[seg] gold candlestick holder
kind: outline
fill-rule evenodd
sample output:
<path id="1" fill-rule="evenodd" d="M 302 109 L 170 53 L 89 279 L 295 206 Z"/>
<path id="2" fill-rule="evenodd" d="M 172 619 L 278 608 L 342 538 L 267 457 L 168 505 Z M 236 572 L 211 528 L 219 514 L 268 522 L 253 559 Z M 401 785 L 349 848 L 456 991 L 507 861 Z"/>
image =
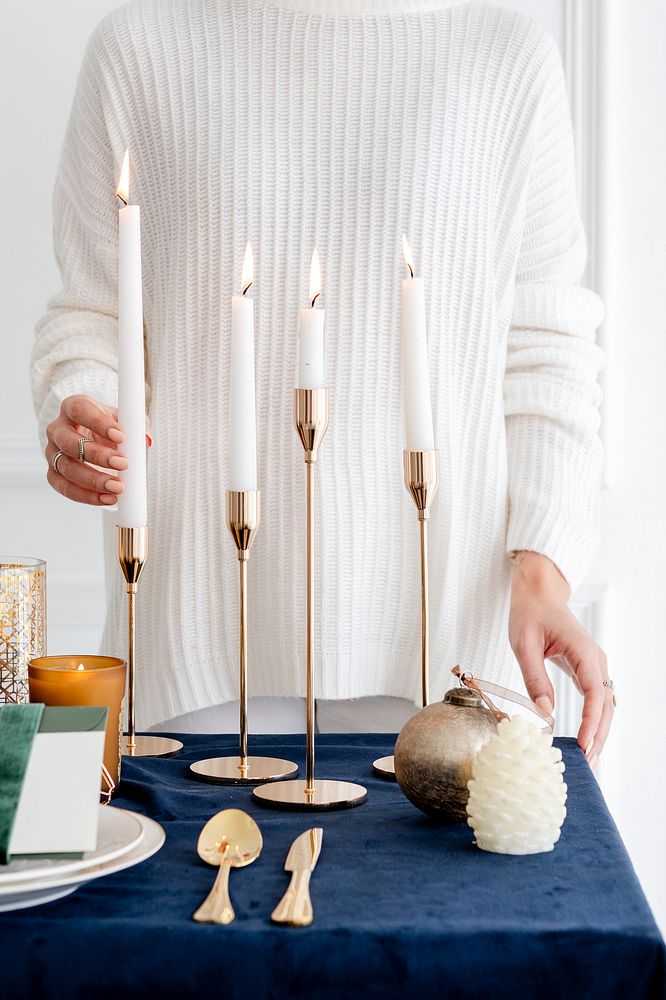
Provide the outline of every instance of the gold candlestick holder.
<path id="1" fill-rule="evenodd" d="M 404 450 L 403 456 L 404 483 L 416 506 L 420 531 L 421 607 L 421 683 L 423 708 L 429 704 L 429 588 L 428 537 L 427 528 L 432 504 L 439 487 L 439 450 L 415 451 Z M 394 757 L 390 755 L 373 761 L 373 769 L 376 774 L 390 780 L 395 780 Z"/>
<path id="2" fill-rule="evenodd" d="M 191 773 L 201 780 L 214 784 L 233 785 L 247 785 L 280 780 L 298 773 L 298 765 L 288 760 L 258 756 L 248 756 L 247 648 L 247 569 L 250 551 L 260 524 L 260 491 L 227 491 L 227 525 L 237 549 L 239 568 L 239 754 L 197 761 L 190 766 Z"/>
<path id="3" fill-rule="evenodd" d="M 180 751 L 183 745 L 180 741 L 165 737 L 146 735 L 137 735 L 135 725 L 135 687 L 136 673 L 135 662 L 136 630 L 135 607 L 138 584 L 147 558 L 148 538 L 148 526 L 132 527 L 117 526 L 117 552 L 118 560 L 126 582 L 128 605 L 128 731 L 122 742 L 122 753 L 129 756 L 141 757 L 148 756 L 170 756 Z"/>
<path id="4" fill-rule="evenodd" d="M 306 714 L 306 780 L 290 780 L 271 785 L 264 785 L 254 789 L 253 796 L 266 805 L 288 810 L 328 810 L 348 808 L 361 804 L 367 797 L 367 790 L 362 786 L 349 782 L 315 778 L 315 680 L 314 676 L 315 624 L 314 610 L 315 600 L 315 568 L 314 564 L 315 534 L 314 526 L 315 468 L 319 449 L 328 427 L 329 411 L 329 394 L 326 388 L 307 389 L 297 388 L 294 392 L 293 415 L 294 425 L 303 446 L 306 469 Z"/>

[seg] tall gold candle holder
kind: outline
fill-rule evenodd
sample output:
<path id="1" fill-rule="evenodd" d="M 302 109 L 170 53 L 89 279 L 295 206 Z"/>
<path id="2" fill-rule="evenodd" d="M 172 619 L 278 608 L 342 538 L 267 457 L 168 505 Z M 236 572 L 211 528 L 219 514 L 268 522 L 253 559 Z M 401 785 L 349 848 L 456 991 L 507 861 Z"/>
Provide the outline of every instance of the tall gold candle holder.
<path id="1" fill-rule="evenodd" d="M 135 606 L 139 580 L 143 571 L 147 556 L 148 526 L 132 527 L 117 526 L 117 554 L 119 563 L 125 579 L 128 603 L 128 731 L 122 742 L 122 754 L 135 757 L 170 756 L 181 750 L 183 745 L 180 741 L 165 737 L 146 735 L 137 735 L 135 726 L 136 632 Z"/>
<path id="2" fill-rule="evenodd" d="M 298 772 L 298 765 L 288 760 L 258 756 L 248 756 L 247 650 L 247 569 L 250 551 L 260 524 L 260 491 L 227 491 L 227 525 L 237 549 L 239 568 L 239 755 L 228 756 L 197 761 L 190 766 L 190 771 L 199 779 L 210 783 L 228 785 L 246 785 L 279 780 L 294 775 Z"/>
<path id="3" fill-rule="evenodd" d="M 347 808 L 359 805 L 367 798 L 367 790 L 362 786 L 349 782 L 315 778 L 315 686 L 314 670 L 315 626 L 314 610 L 315 600 L 315 568 L 314 564 L 315 532 L 314 502 L 315 490 L 315 468 L 319 449 L 328 427 L 329 411 L 329 394 L 326 388 L 305 389 L 298 388 L 294 390 L 293 416 L 295 428 L 303 445 L 306 468 L 306 713 L 306 780 L 290 780 L 271 785 L 263 785 L 254 789 L 253 796 L 266 805 L 289 810 L 329 810 Z"/>
<path id="4" fill-rule="evenodd" d="M 421 686 L 423 708 L 429 704 L 429 588 L 428 537 L 427 528 L 432 504 L 439 487 L 439 450 L 416 451 L 404 450 L 403 456 L 404 483 L 416 506 L 420 531 L 421 607 Z M 394 757 L 390 755 L 376 760 L 373 764 L 373 769 L 377 775 L 389 779 L 395 780 Z"/>

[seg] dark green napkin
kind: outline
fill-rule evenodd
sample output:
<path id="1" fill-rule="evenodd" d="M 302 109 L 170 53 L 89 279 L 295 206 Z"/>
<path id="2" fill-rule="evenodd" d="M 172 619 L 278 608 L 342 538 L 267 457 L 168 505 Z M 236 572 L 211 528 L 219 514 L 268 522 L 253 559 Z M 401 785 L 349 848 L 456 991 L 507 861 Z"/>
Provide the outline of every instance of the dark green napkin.
<path id="1" fill-rule="evenodd" d="M 8 864 L 11 860 L 8 852 L 10 839 L 34 737 L 38 731 L 44 709 L 42 704 L 0 705 L 0 864 Z"/>

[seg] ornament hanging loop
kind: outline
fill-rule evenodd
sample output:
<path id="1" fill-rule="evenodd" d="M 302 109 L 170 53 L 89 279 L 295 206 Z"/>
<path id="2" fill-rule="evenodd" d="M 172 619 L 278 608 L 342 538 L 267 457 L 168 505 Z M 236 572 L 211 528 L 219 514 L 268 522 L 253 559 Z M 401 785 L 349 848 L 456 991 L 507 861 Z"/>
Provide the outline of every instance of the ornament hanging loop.
<path id="1" fill-rule="evenodd" d="M 454 676 L 458 678 L 460 685 L 470 688 L 478 693 L 498 723 L 510 717 L 496 707 L 487 695 L 487 692 L 521 706 L 536 714 L 541 722 L 545 723 L 544 731 L 552 733 L 554 729 L 555 721 L 553 716 L 544 712 L 528 698 L 518 693 L 480 678 L 476 680 L 470 671 L 463 671 L 457 664 L 451 671 Z"/>
<path id="2" fill-rule="evenodd" d="M 480 686 L 475 680 L 472 673 L 468 671 L 461 671 L 459 666 L 452 668 L 452 673 L 459 678 L 460 684 L 473 690 L 479 695 L 495 719 L 498 724 L 502 721 L 510 718 L 507 714 L 499 710 L 487 696 L 485 695 Z"/>

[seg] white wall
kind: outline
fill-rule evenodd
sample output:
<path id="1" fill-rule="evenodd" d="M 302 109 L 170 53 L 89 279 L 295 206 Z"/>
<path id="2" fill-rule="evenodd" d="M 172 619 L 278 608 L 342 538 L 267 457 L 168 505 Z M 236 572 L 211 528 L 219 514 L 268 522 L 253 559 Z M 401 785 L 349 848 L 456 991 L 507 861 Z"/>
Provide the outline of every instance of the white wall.
<path id="1" fill-rule="evenodd" d="M 602 176 L 603 186 L 599 272 L 608 313 L 603 333 L 608 362 L 604 385 L 608 489 L 604 495 L 604 546 L 594 574 L 608 583 L 600 626 L 600 640 L 609 653 L 609 669 L 617 685 L 618 701 L 613 736 L 604 755 L 602 781 L 604 792 L 662 928 L 666 928 L 666 865 L 664 858 L 666 818 L 666 780 L 663 773 L 666 754 L 666 680 L 664 641 L 666 610 L 666 534 L 664 530 L 666 395 L 666 73 L 662 42 L 666 35 L 666 6 L 662 0 L 603 0 L 604 59 Z"/>
<path id="2" fill-rule="evenodd" d="M 541 20 L 562 45 L 570 86 L 578 143 L 581 192 L 592 252 L 589 281 L 599 285 L 609 310 L 602 337 L 609 363 L 605 376 L 604 434 L 608 456 L 607 490 L 604 496 L 605 544 L 586 586 L 576 596 L 576 610 L 608 653 L 621 704 L 603 762 L 602 786 L 659 920 L 666 927 L 666 891 L 662 833 L 666 820 L 663 772 L 664 744 L 662 714 L 666 708 L 666 674 L 661 663 L 661 621 L 666 605 L 666 539 L 662 530 L 664 407 L 662 385 L 666 364 L 666 237 L 666 202 L 661 189 L 666 173 L 663 106 L 666 87 L 661 49 L 666 32 L 666 6 L 659 0 L 503 0 Z M 29 392 L 28 361 L 34 322 L 58 282 L 51 249 L 50 198 L 60 146 L 83 48 L 95 23 L 116 4 L 114 0 L 4 1 L 0 49 L 3 155 L 0 159 L 0 188 L 3 192 L 3 233 L 0 243 L 3 306 L 0 333 L 0 555 L 38 555 L 48 560 L 49 651 L 97 649 L 103 613 L 100 513 L 68 504 L 46 487 Z M 559 712 L 569 728 L 576 704 L 570 696 L 568 711 Z"/>
<path id="3" fill-rule="evenodd" d="M 0 253 L 2 321 L 0 335 L 0 555 L 35 555 L 47 559 L 49 644 L 50 652 L 95 650 L 98 646 L 103 612 L 100 512 L 72 506 L 46 487 L 45 462 L 36 443 L 36 426 L 30 398 L 28 366 L 34 325 L 48 298 L 59 286 L 52 250 L 51 225 L 51 196 L 58 158 L 84 46 L 95 24 L 117 4 L 110 0 L 34 0 L 29 5 L 17 0 L 4 0 L 0 58 L 1 127 L 0 188 L 3 193 L 3 220 Z"/>

